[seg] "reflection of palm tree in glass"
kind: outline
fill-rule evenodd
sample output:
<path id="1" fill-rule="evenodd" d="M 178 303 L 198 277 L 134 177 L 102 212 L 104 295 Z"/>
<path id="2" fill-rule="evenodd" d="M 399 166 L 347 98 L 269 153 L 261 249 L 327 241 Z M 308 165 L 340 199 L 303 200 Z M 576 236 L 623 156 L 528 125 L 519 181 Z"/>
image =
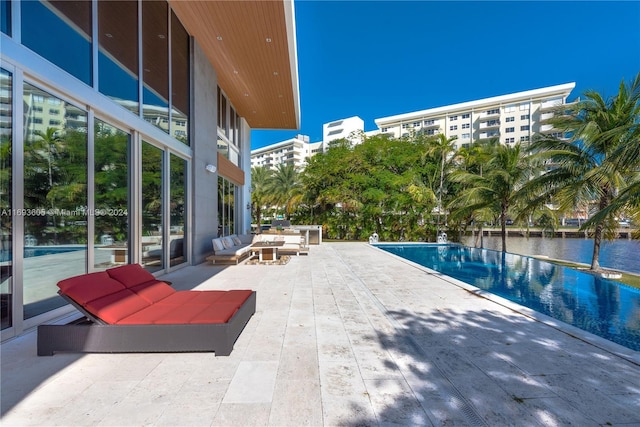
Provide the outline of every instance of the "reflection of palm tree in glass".
<path id="1" fill-rule="evenodd" d="M 143 212 L 142 216 L 144 232 L 148 235 L 156 235 L 161 230 L 162 224 L 162 217 L 161 213 L 162 203 L 162 182 L 161 178 L 162 170 L 162 151 L 145 142 L 142 146 L 142 196 Z"/>
<path id="2" fill-rule="evenodd" d="M 49 193 L 53 188 L 53 173 L 52 169 L 53 157 L 58 151 L 58 145 L 62 143 L 62 139 L 58 135 L 59 129 L 48 127 L 45 132 L 38 130 L 34 131 L 34 135 L 40 137 L 40 142 L 42 146 L 46 147 L 47 153 L 48 175 Z M 52 221 L 54 233 L 54 243 L 57 243 L 57 234 L 56 215 L 52 214 Z M 47 196 L 50 202 L 50 207 L 52 210 L 55 208 L 53 200 Z"/>
<path id="3" fill-rule="evenodd" d="M 129 135 L 118 129 L 96 120 L 95 133 L 95 205 L 97 210 L 107 209 L 115 214 L 109 215 L 101 215 L 96 217 L 96 242 L 103 235 L 110 235 L 118 242 L 126 242 L 128 235 L 128 217 L 127 213 L 128 203 L 128 149 Z"/>

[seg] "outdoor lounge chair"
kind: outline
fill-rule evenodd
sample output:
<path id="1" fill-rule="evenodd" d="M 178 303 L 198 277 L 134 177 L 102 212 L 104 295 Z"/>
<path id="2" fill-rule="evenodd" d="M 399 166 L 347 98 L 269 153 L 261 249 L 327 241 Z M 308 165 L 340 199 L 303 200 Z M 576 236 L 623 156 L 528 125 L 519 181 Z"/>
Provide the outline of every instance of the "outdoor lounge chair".
<path id="1" fill-rule="evenodd" d="M 99 353 L 138 352 L 215 352 L 216 356 L 230 355 L 236 340 L 255 311 L 256 305 L 256 292 L 249 290 L 234 290 L 176 291 L 168 284 L 158 280 L 138 264 L 130 264 L 100 272 L 90 273 L 66 279 L 58 283 L 59 293 L 87 317 L 65 325 L 42 325 L 38 326 L 37 351 L 39 356 L 51 355 L 55 352 L 95 352 Z"/>

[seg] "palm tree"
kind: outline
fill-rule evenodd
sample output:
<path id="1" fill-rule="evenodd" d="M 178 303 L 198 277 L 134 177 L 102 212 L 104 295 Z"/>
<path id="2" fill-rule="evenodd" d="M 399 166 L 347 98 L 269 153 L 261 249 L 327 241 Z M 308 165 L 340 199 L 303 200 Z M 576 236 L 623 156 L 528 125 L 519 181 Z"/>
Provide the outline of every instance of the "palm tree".
<path id="1" fill-rule="evenodd" d="M 486 165 L 483 172 L 477 173 L 461 170 L 452 174 L 452 180 L 463 184 L 467 187 L 451 203 L 457 217 L 467 218 L 475 213 L 489 211 L 498 217 L 501 225 L 502 251 L 506 253 L 506 223 L 508 215 L 517 202 L 518 192 L 533 175 L 535 167 L 524 157 L 520 143 L 512 147 L 504 145 L 490 145 L 485 148 L 492 151 L 493 155 Z"/>
<path id="2" fill-rule="evenodd" d="M 272 178 L 274 172 L 267 166 L 260 167 L 253 167 L 251 171 L 251 201 L 256 220 L 256 223 L 258 227 L 258 231 L 260 230 L 262 211 L 263 207 L 271 203 L 271 195 L 269 191 L 269 182 Z"/>
<path id="3" fill-rule="evenodd" d="M 437 230 L 437 232 L 440 232 L 440 218 L 442 210 L 442 200 L 445 172 L 445 164 L 450 154 L 456 151 L 454 142 L 456 139 L 455 137 L 447 138 L 445 134 L 439 134 L 432 139 L 427 153 L 440 158 L 439 182 L 438 199 Z M 445 212 L 445 225 L 446 223 L 446 214 Z"/>
<path id="4" fill-rule="evenodd" d="M 616 217 L 630 206 L 638 206 L 638 196 L 631 188 L 639 189 L 638 172 L 640 168 L 640 141 L 638 128 L 640 121 L 640 72 L 629 87 L 622 81 L 617 95 L 606 100 L 596 91 L 586 91 L 584 100 L 557 111 L 557 115 L 550 121 L 556 130 L 569 138 L 541 136 L 531 145 L 532 159 L 547 161 L 552 170 L 533 180 L 526 188 L 531 200 L 530 206 L 554 200 L 561 212 L 569 211 L 577 206 L 594 203 L 596 212 L 580 229 L 593 231 L 594 245 L 590 270 L 598 271 L 601 242 L 603 238 L 614 238 L 617 225 Z"/>
<path id="5" fill-rule="evenodd" d="M 298 172 L 293 164 L 279 164 L 274 172 L 272 177 L 269 181 L 267 188 L 273 196 L 273 203 L 284 208 L 285 217 L 289 220 L 294 208 L 302 198 L 302 186 L 300 181 Z"/>

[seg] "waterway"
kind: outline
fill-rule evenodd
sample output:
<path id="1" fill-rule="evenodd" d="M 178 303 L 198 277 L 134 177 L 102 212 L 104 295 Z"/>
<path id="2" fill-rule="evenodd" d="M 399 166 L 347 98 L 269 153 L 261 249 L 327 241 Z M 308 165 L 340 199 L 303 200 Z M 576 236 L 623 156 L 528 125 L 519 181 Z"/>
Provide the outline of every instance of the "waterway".
<path id="1" fill-rule="evenodd" d="M 593 251 L 593 239 L 587 239 L 571 238 L 507 237 L 507 252 L 532 256 L 542 255 L 550 258 L 590 264 Z M 601 267 L 640 274 L 640 240 L 617 239 L 612 241 L 603 241 L 600 252 L 600 263 Z M 484 236 L 483 241 L 483 247 L 487 249 L 501 250 L 501 236 Z M 470 235 L 462 238 L 462 244 L 473 247 L 475 240 Z"/>

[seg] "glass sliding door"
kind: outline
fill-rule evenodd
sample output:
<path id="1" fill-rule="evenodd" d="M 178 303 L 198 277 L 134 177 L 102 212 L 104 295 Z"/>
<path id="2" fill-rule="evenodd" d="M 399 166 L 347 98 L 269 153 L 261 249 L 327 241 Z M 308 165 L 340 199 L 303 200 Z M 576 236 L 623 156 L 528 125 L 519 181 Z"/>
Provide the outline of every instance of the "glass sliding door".
<path id="1" fill-rule="evenodd" d="M 1 329 L 6 329 L 13 326 L 13 307 L 14 303 L 12 281 L 13 262 L 12 251 L 13 219 L 12 202 L 12 122 L 12 98 L 13 82 L 12 73 L 0 68 L 0 208 L 1 212 L 0 219 L 0 299 Z"/>
<path id="2" fill-rule="evenodd" d="M 186 261 L 184 250 L 184 238 L 186 234 L 185 225 L 185 213 L 186 180 L 187 162 L 174 154 L 170 155 L 170 178 L 169 182 L 170 190 L 170 246 L 169 250 L 170 266 L 174 266 L 182 263 Z"/>
<path id="3" fill-rule="evenodd" d="M 131 136 L 125 132 L 96 118 L 94 125 L 94 141 L 95 205 L 94 266 L 94 270 L 103 270 L 116 265 L 128 263 L 130 246 L 129 231 L 129 153 Z"/>
<path id="4" fill-rule="evenodd" d="M 24 216 L 23 290 L 24 316 L 27 319 L 65 305 L 65 301 L 57 295 L 56 283 L 62 279 L 87 272 L 87 116 L 86 112 L 32 85 L 25 83 L 23 95 L 24 111 L 24 208 L 19 213 Z"/>
<path id="5" fill-rule="evenodd" d="M 142 215 L 142 265 L 151 273 L 165 268 L 165 263 L 163 247 L 165 240 L 163 236 L 163 178 L 162 174 L 163 166 L 163 150 L 143 141 L 141 153 L 142 173 L 142 183 L 141 187 L 142 197 L 141 211 Z"/>

